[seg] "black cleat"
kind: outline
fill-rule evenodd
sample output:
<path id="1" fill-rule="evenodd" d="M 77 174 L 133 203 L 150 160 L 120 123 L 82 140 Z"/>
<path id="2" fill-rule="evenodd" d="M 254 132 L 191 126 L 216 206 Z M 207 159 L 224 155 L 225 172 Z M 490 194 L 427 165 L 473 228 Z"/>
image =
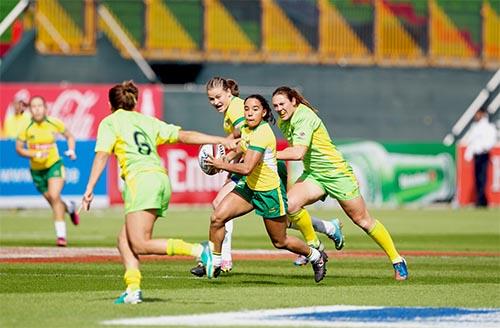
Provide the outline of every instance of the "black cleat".
<path id="1" fill-rule="evenodd" d="M 320 282 L 326 275 L 327 270 L 326 265 L 328 261 L 328 257 L 324 251 L 320 251 L 320 258 L 316 261 L 317 262 L 311 263 L 313 268 L 314 274 L 314 278 L 316 283 Z"/>
<path id="2" fill-rule="evenodd" d="M 201 262 L 195 267 L 194 267 L 190 270 L 191 274 L 192 274 L 198 277 L 202 277 L 206 275 L 206 270 L 202 263 Z"/>
<path id="3" fill-rule="evenodd" d="M 222 270 L 220 266 L 216 266 L 215 268 L 214 266 L 214 270 L 213 277 L 216 278 L 221 274 Z"/>
<path id="4" fill-rule="evenodd" d="M 206 275 L 206 269 L 201 262 L 195 267 L 194 267 L 190 270 L 191 274 L 192 274 L 198 277 L 202 277 Z M 220 275 L 222 271 L 221 267 L 215 267 L 214 270 L 213 277 L 216 278 Z"/>

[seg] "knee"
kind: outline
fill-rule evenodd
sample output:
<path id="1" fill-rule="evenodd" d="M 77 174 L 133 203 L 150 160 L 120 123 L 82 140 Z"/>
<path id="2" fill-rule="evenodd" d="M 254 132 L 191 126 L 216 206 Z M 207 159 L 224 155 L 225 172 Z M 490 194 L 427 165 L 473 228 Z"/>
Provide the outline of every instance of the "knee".
<path id="1" fill-rule="evenodd" d="M 361 228 L 366 231 L 368 231 L 372 229 L 375 222 L 374 220 L 367 211 L 358 211 L 351 214 L 351 218 L 354 223 Z"/>
<path id="2" fill-rule="evenodd" d="M 226 219 L 222 214 L 217 211 L 215 211 L 211 216 L 210 220 L 211 224 L 211 227 L 219 229 L 224 227 Z"/>
<path id="3" fill-rule="evenodd" d="M 280 249 L 286 249 L 287 247 L 286 238 L 281 238 L 283 239 L 272 239 L 272 243 L 275 248 Z"/>
<path id="4" fill-rule="evenodd" d="M 147 243 L 145 240 L 131 240 L 130 243 L 131 248 L 135 254 L 140 255 L 144 255 L 148 254 L 148 250 Z"/>
<path id="5" fill-rule="evenodd" d="M 301 208 L 300 204 L 294 199 L 293 198 L 289 198 L 287 204 L 288 204 L 288 208 L 287 212 L 292 214 L 298 212 Z"/>
<path id="6" fill-rule="evenodd" d="M 46 196 L 47 199 L 50 204 L 55 204 L 61 201 L 60 195 L 56 193 L 47 193 Z"/>

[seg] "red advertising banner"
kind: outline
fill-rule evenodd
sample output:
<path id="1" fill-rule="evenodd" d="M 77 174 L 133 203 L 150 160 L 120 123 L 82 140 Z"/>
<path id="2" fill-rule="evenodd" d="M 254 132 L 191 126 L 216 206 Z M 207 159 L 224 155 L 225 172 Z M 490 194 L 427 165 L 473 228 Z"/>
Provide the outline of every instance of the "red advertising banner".
<path id="1" fill-rule="evenodd" d="M 16 98 L 28 102 L 32 96 L 43 96 L 47 103 L 49 115 L 62 119 L 68 129 L 78 139 L 95 139 L 99 122 L 110 113 L 108 98 L 108 90 L 114 85 L 100 84 L 69 84 L 65 83 L 57 84 L 11 83 L 1 83 L 0 112 L 0 117 L 4 123 L 6 117 L 14 113 L 12 103 Z M 163 95 L 161 87 L 157 85 L 138 85 L 139 91 L 138 110 L 145 114 L 158 117 L 162 117 Z"/>
<path id="2" fill-rule="evenodd" d="M 195 204 L 210 205 L 227 178 L 228 174 L 223 172 L 210 176 L 202 172 L 198 163 L 198 154 L 199 146 L 193 145 L 165 145 L 158 148 L 159 154 L 162 159 L 167 170 L 171 182 L 172 192 L 171 204 Z M 108 167 L 108 195 L 111 204 L 117 204 L 123 202 L 121 195 L 123 187 L 123 182 L 120 175 L 116 160 L 113 155 Z M 286 141 L 278 141 L 278 149 L 282 149 L 286 147 Z"/>
<path id="3" fill-rule="evenodd" d="M 464 159 L 465 147 L 466 146 L 460 145 L 457 148 L 457 196 L 460 206 L 475 204 L 476 194 L 475 189 L 474 166 L 473 161 L 468 162 Z M 486 196 L 490 206 L 500 206 L 500 145 L 497 144 L 490 152 L 490 159 L 487 176 Z"/>

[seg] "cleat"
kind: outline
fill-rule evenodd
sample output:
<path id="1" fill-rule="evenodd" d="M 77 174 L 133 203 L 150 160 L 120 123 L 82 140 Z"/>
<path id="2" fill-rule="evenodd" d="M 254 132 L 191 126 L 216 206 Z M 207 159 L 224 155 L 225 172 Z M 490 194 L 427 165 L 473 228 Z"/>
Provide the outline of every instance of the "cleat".
<path id="1" fill-rule="evenodd" d="M 213 252 L 212 254 L 212 251 L 213 245 L 210 241 L 206 241 L 206 242 L 201 243 L 203 250 L 201 254 L 200 259 L 204 267 L 208 278 L 210 279 L 214 277 Z"/>
<path id="2" fill-rule="evenodd" d="M 327 270 L 326 265 L 327 261 L 328 263 L 328 258 L 325 252 L 324 251 L 320 251 L 320 253 L 321 257 L 316 261 L 317 262 L 311 263 L 313 268 L 314 274 L 314 278 L 316 283 L 320 282 L 326 275 Z"/>
<path id="3" fill-rule="evenodd" d="M 67 242 L 65 238 L 61 237 L 58 237 L 56 241 L 56 245 L 59 247 L 65 247 L 67 246 Z"/>
<path id="4" fill-rule="evenodd" d="M 114 304 L 134 304 L 143 303 L 142 292 L 139 288 L 138 290 L 132 292 L 128 290 L 127 290 L 118 297 L 114 302 Z"/>
<path id="5" fill-rule="evenodd" d="M 217 266 L 218 267 L 214 267 L 213 277 L 216 278 L 220 275 L 222 271 L 221 267 Z"/>
<path id="6" fill-rule="evenodd" d="M 333 219 L 329 222 L 335 227 L 335 230 L 331 233 L 327 234 L 328 238 L 332 240 L 334 242 L 336 250 L 340 250 L 344 247 L 345 241 L 344 234 L 343 236 L 342 229 L 343 226 L 339 219 Z"/>
<path id="7" fill-rule="evenodd" d="M 204 263 L 198 262 L 197 266 L 192 268 L 190 271 L 191 273 L 192 274 L 198 277 L 202 277 L 206 275 L 206 271 L 204 265 L 202 264 Z"/>
<path id="8" fill-rule="evenodd" d="M 295 266 L 303 266 L 309 263 L 309 261 L 306 256 L 302 255 L 299 255 L 295 260 L 293 263 Z"/>
<path id="9" fill-rule="evenodd" d="M 395 273 L 395 279 L 399 281 L 402 281 L 407 280 L 409 275 L 408 272 L 406 260 L 403 258 L 402 257 L 402 261 L 393 264 L 393 265 Z"/>
<path id="10" fill-rule="evenodd" d="M 229 273 L 232 269 L 232 261 L 224 260 L 223 262 L 222 260 L 221 271 L 225 273 Z"/>
<path id="11" fill-rule="evenodd" d="M 68 208 L 68 212 L 70 216 L 71 220 L 72 223 L 76 226 L 79 224 L 80 220 L 76 205 L 77 204 L 73 201 L 70 201 L 69 204 Z"/>
<path id="12" fill-rule="evenodd" d="M 308 258 L 306 256 L 300 255 L 299 255 L 294 262 L 294 265 L 297 266 L 303 266 L 308 264 L 309 262 Z M 318 247 L 310 246 L 320 250 L 318 251 L 323 251 L 325 248 L 322 242 L 321 244 L 321 241 Z"/>

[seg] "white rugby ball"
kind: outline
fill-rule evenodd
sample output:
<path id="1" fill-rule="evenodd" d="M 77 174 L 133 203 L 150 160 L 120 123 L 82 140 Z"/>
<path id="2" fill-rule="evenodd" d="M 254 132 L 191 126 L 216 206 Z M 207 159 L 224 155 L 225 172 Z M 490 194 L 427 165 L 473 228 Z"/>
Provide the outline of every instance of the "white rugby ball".
<path id="1" fill-rule="evenodd" d="M 219 170 L 210 165 L 206 164 L 206 159 L 210 156 L 216 158 L 220 158 L 225 155 L 225 149 L 223 145 L 219 144 L 205 144 L 200 147 L 198 157 L 199 165 L 202 171 L 208 175 L 213 175 L 219 172 Z"/>

